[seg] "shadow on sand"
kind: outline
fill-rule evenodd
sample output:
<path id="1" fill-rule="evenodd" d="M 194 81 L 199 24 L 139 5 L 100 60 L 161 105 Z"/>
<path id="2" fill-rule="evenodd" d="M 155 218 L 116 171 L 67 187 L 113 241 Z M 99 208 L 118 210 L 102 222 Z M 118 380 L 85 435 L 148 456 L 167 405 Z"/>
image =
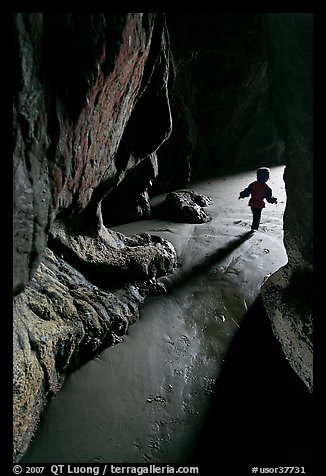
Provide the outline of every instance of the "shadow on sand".
<path id="1" fill-rule="evenodd" d="M 164 282 L 167 292 L 172 292 L 178 287 L 182 285 L 193 278 L 198 276 L 206 271 L 212 266 L 220 262 L 254 234 L 254 231 L 248 231 L 239 237 L 227 243 L 227 245 L 219 249 L 207 256 L 201 261 L 193 266 L 188 270 L 184 271 L 181 270 L 173 275 L 170 275 L 166 281 L 164 277 Z"/>
<path id="2" fill-rule="evenodd" d="M 312 420 L 312 396 L 305 385 L 288 363 L 277 340 L 273 334 L 270 320 L 259 296 L 243 320 L 241 326 L 232 343 L 217 383 L 211 405 L 204 425 L 189 459 L 189 463 L 206 464 L 229 467 L 241 465 L 249 469 L 253 466 L 275 467 L 280 466 L 305 466 L 307 475 L 312 464 L 313 443 Z"/>

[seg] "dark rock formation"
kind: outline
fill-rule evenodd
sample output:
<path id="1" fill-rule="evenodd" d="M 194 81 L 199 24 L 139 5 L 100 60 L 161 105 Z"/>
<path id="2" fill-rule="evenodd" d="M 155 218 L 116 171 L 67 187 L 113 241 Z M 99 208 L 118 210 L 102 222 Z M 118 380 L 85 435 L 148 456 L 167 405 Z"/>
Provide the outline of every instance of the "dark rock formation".
<path id="1" fill-rule="evenodd" d="M 152 217 L 159 217 L 163 219 L 180 222 L 193 223 L 202 223 L 210 221 L 212 219 L 203 208 L 207 207 L 211 202 L 210 198 L 202 194 L 192 190 L 180 190 L 176 192 L 171 192 L 167 194 L 163 202 L 152 210 Z"/>
<path id="2" fill-rule="evenodd" d="M 158 160 L 160 172 L 154 183 L 154 190 L 168 191 L 188 185 L 190 180 L 220 172 L 221 168 L 235 168 L 246 164 L 254 167 L 258 164 L 280 165 L 285 161 L 282 123 L 272 107 L 271 91 L 272 87 L 269 76 L 269 59 L 266 53 L 265 32 L 261 14 L 224 14 L 212 15 L 201 13 L 167 13 L 167 19 L 172 53 L 169 83 L 173 121 L 173 129 L 169 140 L 158 150 Z M 171 168 L 176 172 L 171 177 Z"/>
<path id="3" fill-rule="evenodd" d="M 148 191 L 151 187 L 153 179 L 157 176 L 158 172 L 157 155 L 154 153 L 144 159 L 135 167 L 128 172 L 124 178 L 115 188 L 111 189 L 107 196 L 103 199 L 101 208 L 104 226 L 112 226 L 117 224 L 126 223 L 143 219 L 149 218 L 151 214 L 151 209 Z"/>
<path id="4" fill-rule="evenodd" d="M 101 207 L 102 199 L 128 175 L 143 160 L 155 164 L 155 152 L 171 133 L 171 121 L 167 90 L 168 66 L 168 39 L 163 15 L 153 13 L 79 14 L 17 13 L 14 24 L 14 253 L 15 337 L 14 360 L 14 458 L 18 459 L 25 450 L 48 398 L 59 390 L 66 373 L 82 360 L 102 347 L 116 342 L 138 315 L 138 309 L 149 290 L 161 291 L 155 278 L 174 269 L 176 258 L 173 246 L 157 237 L 144 236 L 131 238 L 109 232 L 103 225 Z M 135 190 L 141 197 L 151 175 Z M 47 243 L 55 253 L 46 248 Z"/>
<path id="5" fill-rule="evenodd" d="M 176 256 L 175 251 L 171 243 L 157 236 L 152 236 L 147 234 L 137 235 L 128 238 L 120 233 L 109 231 L 103 226 L 98 233 L 92 236 L 76 233 L 73 221 L 68 225 L 58 220 L 52 226 L 49 244 L 51 248 L 79 270 L 91 281 L 106 289 L 113 289 L 121 287 L 127 282 L 148 281 L 172 272 L 176 265 Z"/>
<path id="6" fill-rule="evenodd" d="M 57 250 L 57 256 L 50 249 L 46 248 L 40 265 L 31 281 L 14 301 L 14 446 L 17 458 L 25 451 L 47 400 L 59 390 L 67 373 L 74 369 L 105 347 L 119 342 L 130 326 L 139 316 L 139 309 L 148 293 L 152 290 L 157 291 L 155 277 L 171 272 L 176 265 L 176 256 L 171 244 L 160 238 L 146 235 L 129 238 L 102 228 L 99 239 L 78 235 L 69 236 L 63 228 L 56 225 L 51 242 Z M 58 257 L 61 250 L 62 258 Z"/>
<path id="7" fill-rule="evenodd" d="M 15 300 L 14 307 L 14 385 L 13 389 L 14 403 L 14 427 L 13 425 L 15 458 L 19 457 L 26 449 L 38 422 L 40 414 L 49 398 L 59 390 L 67 373 L 104 346 L 118 342 L 125 333 L 129 326 L 137 317 L 139 305 L 143 302 L 145 294 L 135 286 L 130 285 L 119 293 L 113 293 L 99 288 L 86 280 L 84 276 L 62 259 L 55 256 L 51 250 L 47 249 L 33 278 L 26 288 Z"/>
<path id="8" fill-rule="evenodd" d="M 80 214 L 81 223 L 95 227 L 99 203 L 113 186 L 120 182 L 125 174 L 141 160 L 154 152 L 169 135 L 171 125 L 166 85 L 167 77 L 166 38 L 162 16 L 153 14 L 44 14 L 22 13 L 16 15 L 15 30 L 16 89 L 14 96 L 14 223 L 15 227 L 14 272 L 14 291 L 17 295 L 34 275 L 41 258 L 52 223 L 59 212 L 68 208 L 70 212 Z M 150 142 L 141 140 L 145 125 L 137 114 L 138 108 L 154 129 Z M 127 138 L 120 143 L 128 123 Z M 157 121 L 155 128 L 150 107 Z M 139 125 L 132 128 L 132 122 Z"/>
<path id="9" fill-rule="evenodd" d="M 312 51 L 313 15 L 308 13 L 264 15 L 264 20 L 267 37 L 268 51 L 270 59 L 270 74 L 273 85 L 273 107 L 283 124 L 284 138 L 286 149 L 286 167 L 284 177 L 287 194 L 287 202 L 284 218 L 284 242 L 288 256 L 288 264 L 272 276 L 262 288 L 263 301 L 271 319 L 275 334 L 279 340 L 290 363 L 311 391 L 313 385 L 312 304 L 313 287 L 312 276 L 313 255 L 312 251 L 313 237 L 313 215 L 312 202 L 313 188 L 312 165 L 313 161 L 312 110 Z"/>

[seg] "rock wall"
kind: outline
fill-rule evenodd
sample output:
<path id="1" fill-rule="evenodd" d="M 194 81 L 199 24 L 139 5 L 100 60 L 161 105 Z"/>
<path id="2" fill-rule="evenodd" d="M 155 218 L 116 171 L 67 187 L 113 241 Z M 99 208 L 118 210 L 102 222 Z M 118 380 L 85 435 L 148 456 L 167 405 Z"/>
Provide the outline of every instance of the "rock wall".
<path id="1" fill-rule="evenodd" d="M 167 89 L 168 71 L 168 38 L 163 15 L 158 13 L 91 14 L 16 13 L 14 19 L 14 195 L 14 391 L 14 459 L 18 460 L 27 447 L 48 399 L 58 391 L 67 373 L 106 345 L 115 344 L 138 315 L 138 310 L 148 292 L 165 292 L 156 282 L 156 277 L 173 271 L 176 264 L 176 255 L 171 243 L 148 235 L 128 238 L 108 230 L 103 223 L 101 205 L 105 196 L 122 182 L 125 176 L 143 163 L 155 161 L 156 151 L 171 133 L 171 117 Z M 148 175 L 140 186 L 143 192 L 152 176 Z"/>
<path id="2" fill-rule="evenodd" d="M 163 20 L 160 14 L 119 14 L 115 15 L 95 14 L 32 14 L 17 14 L 15 25 L 16 87 L 14 97 L 14 244 L 14 294 L 20 292 L 33 276 L 40 262 L 52 223 L 60 211 L 69 209 L 69 213 L 84 213 L 80 223 L 100 227 L 98 205 L 111 188 L 119 182 L 127 171 L 148 155 L 154 152 L 169 135 L 171 125 L 166 85 L 168 72 L 163 34 Z M 139 140 L 146 133 L 146 124 L 153 120 L 157 116 L 157 126 L 149 141 Z M 139 120 L 136 130 L 129 125 L 128 149 L 120 143 L 127 124 Z M 137 107 L 148 121 L 144 124 L 135 116 Z M 131 144 L 131 134 L 135 136 Z"/>
<path id="3" fill-rule="evenodd" d="M 284 218 L 284 242 L 288 256 L 288 264 L 272 276 L 262 288 L 263 301 L 271 319 L 275 334 L 279 340 L 289 362 L 311 391 L 313 387 L 313 207 L 313 144 L 312 109 L 313 73 L 312 69 L 313 47 L 313 15 L 309 13 L 290 13 L 286 14 L 265 14 L 264 21 L 267 39 L 269 62 L 269 72 L 273 86 L 273 108 L 283 125 L 283 135 L 286 147 L 286 167 L 284 177 L 287 195 L 287 202 Z"/>

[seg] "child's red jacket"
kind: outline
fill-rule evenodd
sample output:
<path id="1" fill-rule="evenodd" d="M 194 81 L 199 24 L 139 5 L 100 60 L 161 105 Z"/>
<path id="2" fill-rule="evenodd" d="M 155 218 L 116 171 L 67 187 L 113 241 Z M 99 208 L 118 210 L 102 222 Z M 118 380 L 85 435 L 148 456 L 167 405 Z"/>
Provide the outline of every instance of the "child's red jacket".
<path id="1" fill-rule="evenodd" d="M 272 196 L 272 190 L 265 182 L 253 181 L 247 188 L 240 192 L 239 198 L 243 198 L 247 197 L 251 195 L 248 205 L 254 208 L 264 208 L 265 204 L 264 199 L 265 199 L 270 203 L 277 203 L 277 199 Z"/>

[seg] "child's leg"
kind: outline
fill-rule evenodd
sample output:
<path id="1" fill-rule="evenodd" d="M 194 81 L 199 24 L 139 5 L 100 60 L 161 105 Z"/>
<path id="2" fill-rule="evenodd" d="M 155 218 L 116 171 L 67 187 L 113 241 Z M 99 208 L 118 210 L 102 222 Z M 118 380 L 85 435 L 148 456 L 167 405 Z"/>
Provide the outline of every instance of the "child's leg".
<path id="1" fill-rule="evenodd" d="M 252 210 L 253 217 L 251 229 L 258 230 L 260 222 L 262 210 L 261 208 L 251 208 Z"/>

